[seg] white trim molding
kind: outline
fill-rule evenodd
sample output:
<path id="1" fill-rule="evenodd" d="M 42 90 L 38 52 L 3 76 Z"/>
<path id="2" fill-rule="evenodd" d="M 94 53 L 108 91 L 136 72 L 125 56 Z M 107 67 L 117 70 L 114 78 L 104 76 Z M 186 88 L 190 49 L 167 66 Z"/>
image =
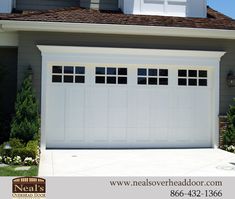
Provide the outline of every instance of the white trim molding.
<path id="1" fill-rule="evenodd" d="M 3 31 L 34 31 L 57 32 L 65 32 L 82 33 L 105 34 L 110 34 L 133 35 L 138 35 L 161 36 L 178 37 L 203 38 L 226 39 L 235 39 L 235 30 L 213 29 L 194 28 L 176 27 L 151 26 L 135 25 L 128 25 L 106 24 L 79 23 L 47 22 L 23 21 L 0 20 L 0 28 Z"/>
<path id="2" fill-rule="evenodd" d="M 150 49 L 128 48 L 117 48 L 95 47 L 90 47 L 68 46 L 57 46 L 41 45 L 37 45 L 41 52 L 45 54 L 51 54 L 49 55 L 58 54 L 67 54 L 71 55 L 75 54 L 84 55 L 88 55 L 92 54 L 99 55 L 99 54 L 114 55 L 142 56 L 163 57 L 180 57 L 185 58 L 183 57 L 200 58 L 215 59 L 219 59 L 226 53 L 223 51 L 210 51 L 188 50 L 176 50 L 154 49 Z"/>
<path id="3" fill-rule="evenodd" d="M 208 67 L 212 72 L 212 82 L 213 86 L 212 93 L 211 111 L 212 116 L 211 139 L 212 147 L 219 147 L 219 124 L 218 120 L 219 110 L 219 81 L 220 61 L 225 52 L 219 51 L 208 51 L 186 50 L 171 50 L 149 49 L 116 48 L 91 47 L 59 46 L 54 46 L 38 45 L 39 50 L 41 51 L 42 59 L 42 81 L 41 110 L 42 118 L 41 122 L 42 136 L 42 149 L 46 149 L 46 106 L 47 86 L 49 82 L 47 78 L 48 74 L 48 66 L 59 63 L 64 64 L 76 64 L 76 63 L 89 65 L 90 64 L 95 65 L 93 64 L 105 65 L 109 64 L 116 65 L 120 65 L 127 64 L 125 65 L 157 64 L 165 66 L 182 66 L 203 68 Z"/>

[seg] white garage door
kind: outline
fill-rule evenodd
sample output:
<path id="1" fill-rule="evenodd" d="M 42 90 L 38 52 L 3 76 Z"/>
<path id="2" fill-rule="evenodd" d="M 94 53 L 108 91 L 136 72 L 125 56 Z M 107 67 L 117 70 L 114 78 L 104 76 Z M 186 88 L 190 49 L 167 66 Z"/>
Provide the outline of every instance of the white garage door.
<path id="1" fill-rule="evenodd" d="M 46 144 L 48 148 L 151 148 L 200 147 L 212 147 L 212 107 L 211 103 L 212 97 L 212 69 L 199 67 L 185 67 L 149 65 L 83 65 L 55 64 L 48 66 L 48 75 L 46 99 Z"/>

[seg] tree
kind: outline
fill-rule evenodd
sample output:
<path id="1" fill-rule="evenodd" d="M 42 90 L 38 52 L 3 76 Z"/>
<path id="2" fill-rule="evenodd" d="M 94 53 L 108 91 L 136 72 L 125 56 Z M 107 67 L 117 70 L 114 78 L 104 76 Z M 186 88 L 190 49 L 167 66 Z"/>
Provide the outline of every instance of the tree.
<path id="1" fill-rule="evenodd" d="M 38 136 L 40 125 L 40 121 L 38 109 L 38 105 L 32 86 L 32 74 L 27 74 L 24 80 L 21 88 L 17 95 L 15 106 L 15 115 L 12 121 L 11 126 L 11 135 L 9 135 L 13 138 L 18 138 L 26 142 L 33 139 Z"/>
<path id="2" fill-rule="evenodd" d="M 235 144 L 235 106 L 233 105 L 231 105 L 227 114 L 227 123 L 228 121 L 227 127 L 225 131 L 223 136 L 224 140 L 224 144 L 227 145 L 231 145 Z M 235 98 L 234 101 L 235 103 Z"/>

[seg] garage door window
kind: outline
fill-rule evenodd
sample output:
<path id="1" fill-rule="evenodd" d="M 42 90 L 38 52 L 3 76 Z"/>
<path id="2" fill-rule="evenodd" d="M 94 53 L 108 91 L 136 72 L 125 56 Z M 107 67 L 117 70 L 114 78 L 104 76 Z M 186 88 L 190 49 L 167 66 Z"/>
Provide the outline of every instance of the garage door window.
<path id="1" fill-rule="evenodd" d="M 207 84 L 208 73 L 207 70 L 185 70 L 182 69 L 178 70 L 178 85 L 181 86 L 207 86 L 208 82 Z"/>
<path id="2" fill-rule="evenodd" d="M 96 84 L 127 84 L 127 68 L 123 68 L 109 67 L 96 67 Z"/>
<path id="3" fill-rule="evenodd" d="M 52 82 L 55 83 L 63 83 L 61 82 L 68 83 L 85 83 L 85 67 L 81 66 L 53 66 L 52 69 Z"/>
<path id="4" fill-rule="evenodd" d="M 52 74 L 53 72 L 52 78 L 52 82 L 57 83 L 63 82 L 62 81 L 62 66 L 53 66 L 52 69 Z"/>
<path id="5" fill-rule="evenodd" d="M 142 68 L 138 68 L 137 73 L 137 84 L 142 85 L 168 85 L 168 69 L 162 69 L 148 68 L 150 69 Z"/>

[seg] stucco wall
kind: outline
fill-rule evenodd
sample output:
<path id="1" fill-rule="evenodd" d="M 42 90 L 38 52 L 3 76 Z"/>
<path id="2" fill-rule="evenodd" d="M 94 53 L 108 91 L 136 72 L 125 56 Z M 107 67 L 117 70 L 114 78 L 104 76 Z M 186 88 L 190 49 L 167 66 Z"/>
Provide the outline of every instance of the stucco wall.
<path id="1" fill-rule="evenodd" d="M 114 47 L 142 48 L 163 49 L 202 50 L 218 50 L 227 51 L 226 55 L 222 59 L 221 63 L 220 94 L 220 113 L 225 114 L 229 105 L 235 96 L 235 88 L 229 88 L 226 83 L 226 77 L 229 71 L 235 71 L 235 41 L 227 40 L 204 39 L 182 38 L 163 37 L 143 36 L 112 35 L 84 34 L 53 33 L 24 32 L 19 34 L 19 38 L 18 79 L 18 84 L 19 86 L 23 78 L 24 72 L 30 64 L 32 66 L 34 73 L 34 83 L 39 100 L 40 95 L 41 67 L 41 56 L 39 51 L 36 46 L 37 44 L 46 45 L 57 45 L 80 46 Z"/>

